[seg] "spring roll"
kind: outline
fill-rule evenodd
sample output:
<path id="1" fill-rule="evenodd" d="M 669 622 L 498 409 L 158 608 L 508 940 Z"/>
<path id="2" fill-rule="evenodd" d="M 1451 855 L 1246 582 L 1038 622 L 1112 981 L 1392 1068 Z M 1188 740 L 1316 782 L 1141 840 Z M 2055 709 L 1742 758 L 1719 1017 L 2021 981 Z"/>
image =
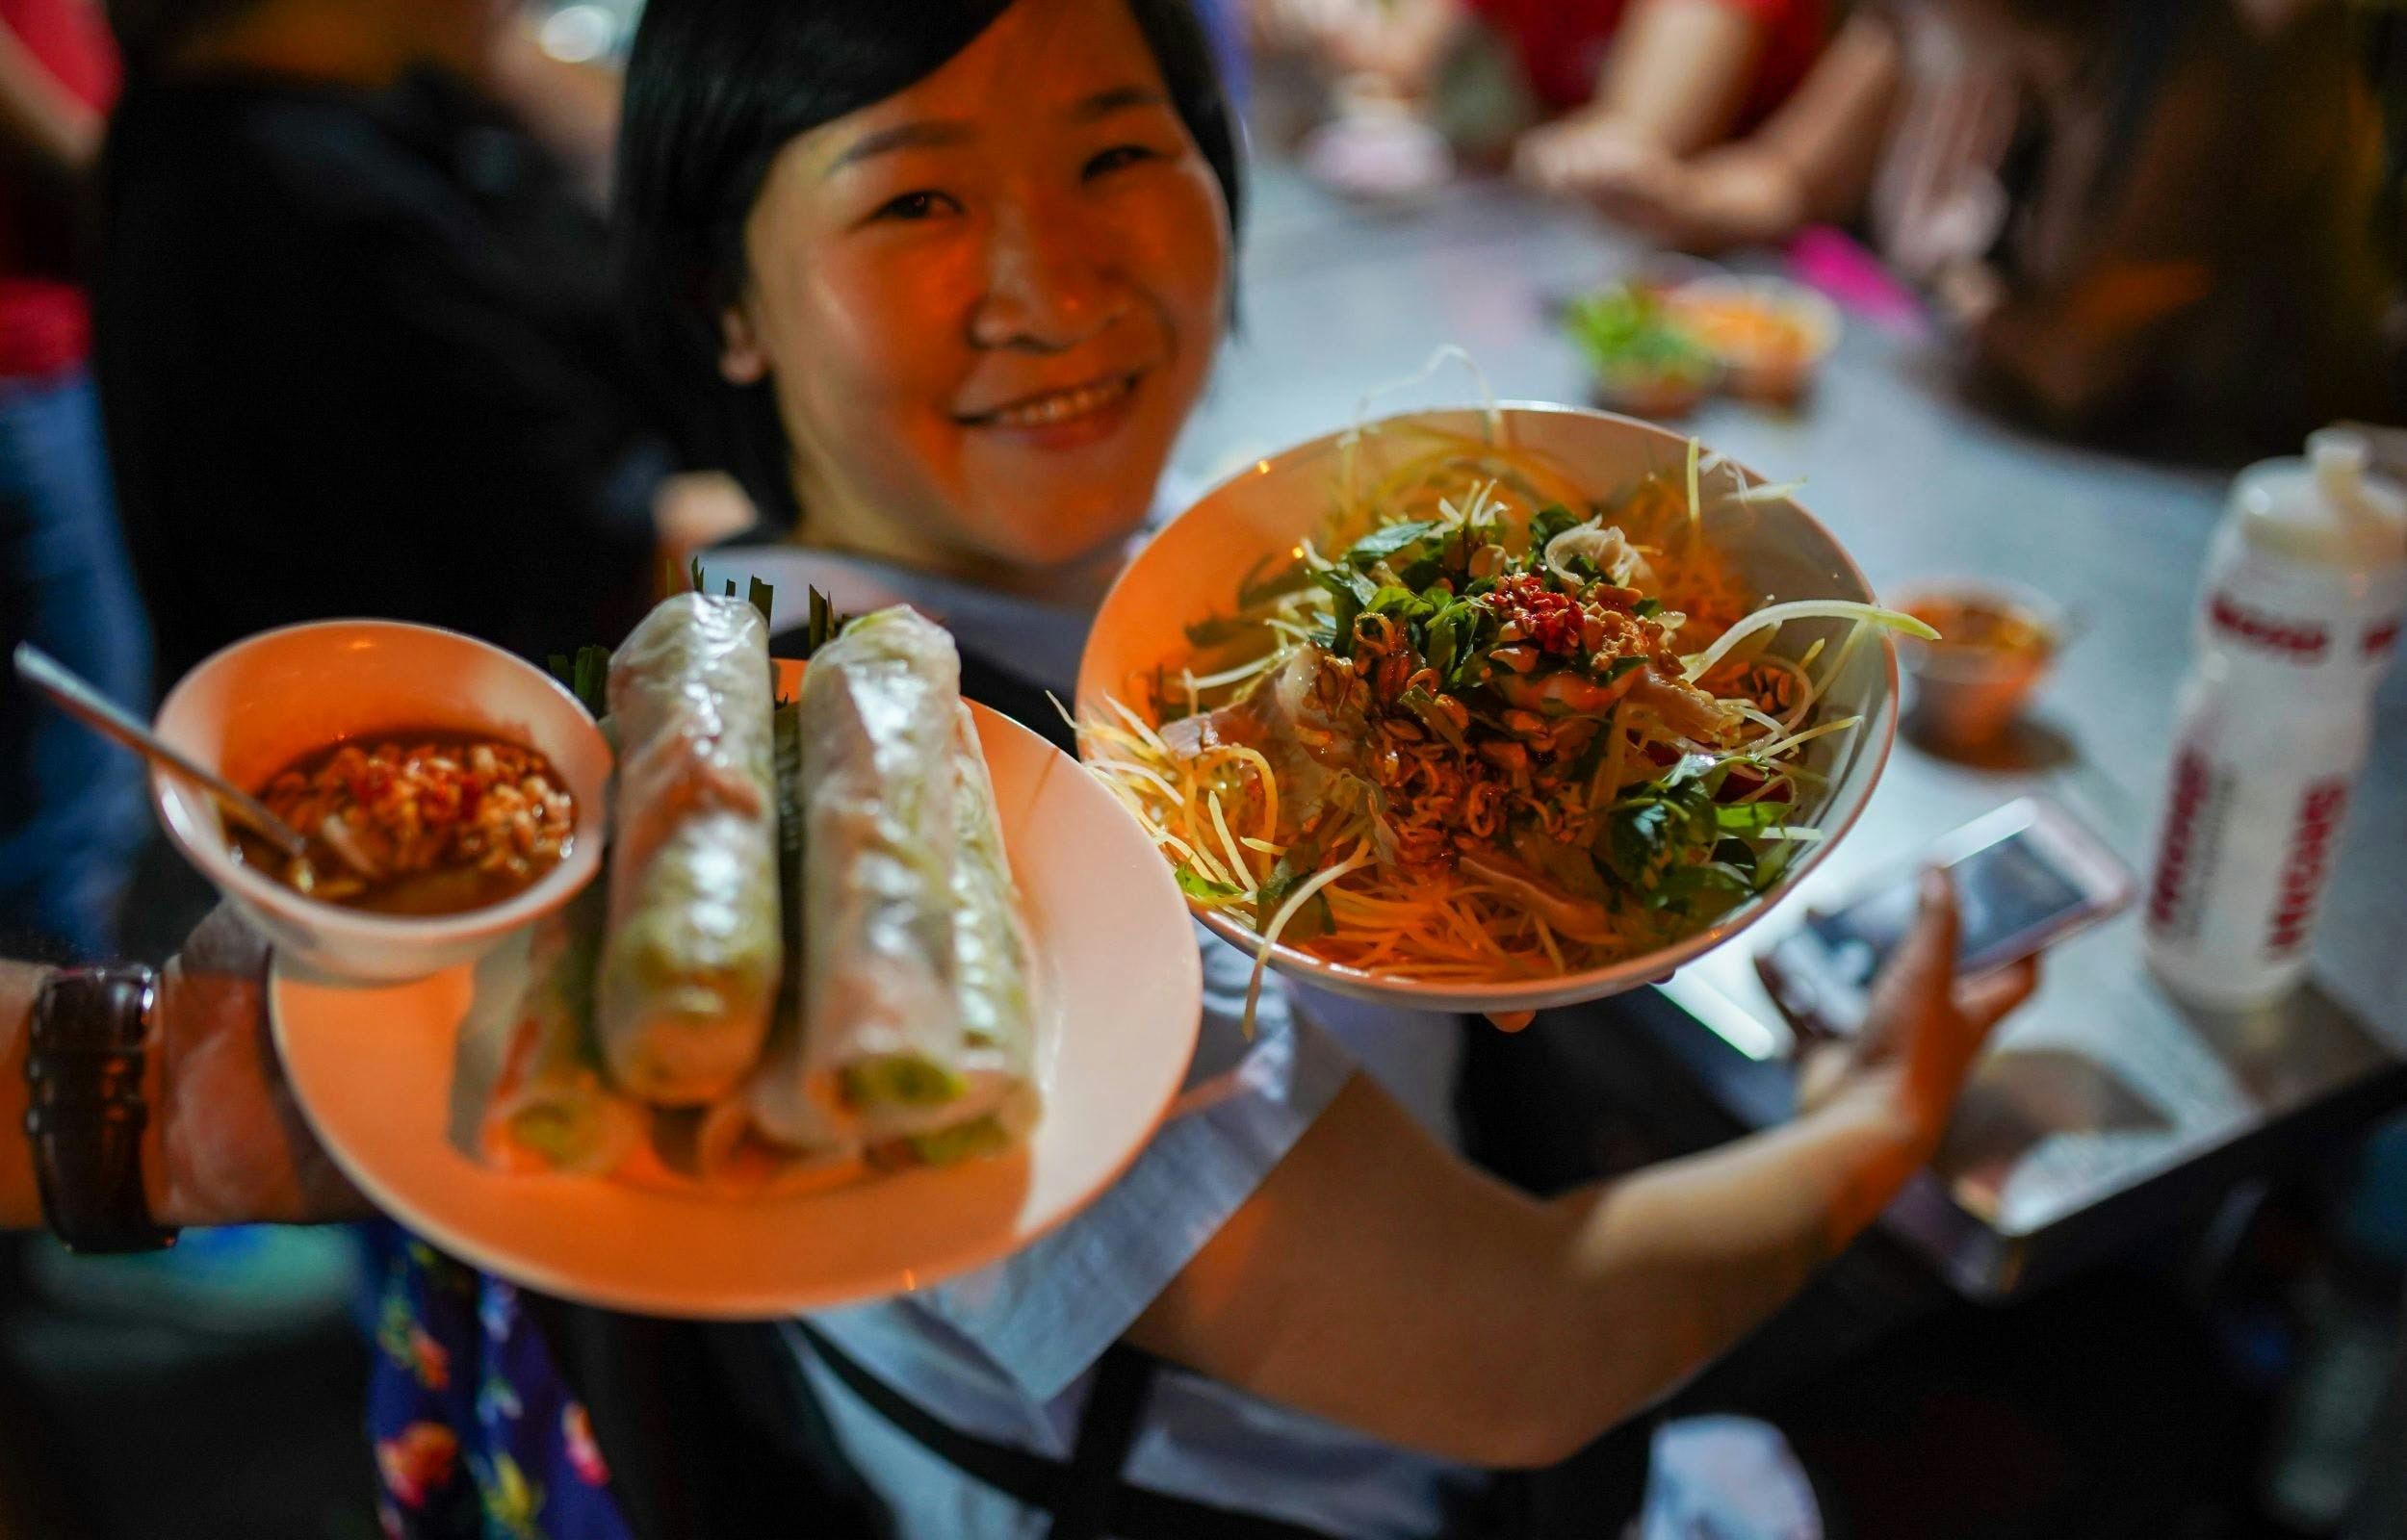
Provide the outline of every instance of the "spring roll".
<path id="1" fill-rule="evenodd" d="M 995 794 L 971 713 L 958 706 L 952 754 L 956 847 L 950 885 L 953 901 L 953 981 L 959 1041 L 947 1071 L 961 1090 L 946 1103 L 922 1105 L 906 1099 L 861 1103 L 864 1138 L 880 1159 L 944 1164 L 1005 1149 L 1024 1142 L 1042 1109 L 1035 1074 L 1035 1017 L 1030 987 L 1030 948 L 1001 831 Z"/>
<path id="2" fill-rule="evenodd" d="M 612 658 L 608 691 L 622 748 L 614 790 L 608 924 L 599 981 L 596 1034 L 610 1078 L 627 1093 L 660 1106 L 705 1106 L 736 1091 L 758 1058 L 767 1031 L 783 962 L 775 859 L 777 814 L 771 742 L 772 678 L 764 619 L 746 602 L 688 594 L 666 600 L 639 624 Z"/>
<path id="3" fill-rule="evenodd" d="M 893 1099 L 949 1100 L 960 1089 L 948 1071 L 958 1029 L 953 1017 L 950 875 L 955 838 L 950 742 L 958 701 L 958 656 L 945 631 L 899 605 L 860 618 L 815 655 L 804 680 L 798 723 L 802 777 L 802 971 L 800 1023 L 775 1071 L 756 1078 L 751 1113 L 764 1135 L 795 1150 L 841 1152 L 858 1148 L 857 1106 Z"/>
<path id="4" fill-rule="evenodd" d="M 645 1138 L 645 1114 L 639 1106 L 613 1090 L 606 1079 L 592 1031 L 594 974 L 606 904 L 598 884 L 534 930 L 523 973 L 523 986 L 496 1022 L 506 1035 L 496 1079 L 479 1119 L 476 1151 L 486 1164 L 509 1171 L 607 1175 L 625 1164 Z"/>
<path id="5" fill-rule="evenodd" d="M 813 1083 L 802 1046 L 802 966 L 787 968 L 769 1036 L 758 1067 L 742 1089 L 705 1112 L 694 1134 L 692 1163 L 697 1179 L 716 1191 L 729 1193 L 791 1187 L 811 1178 L 841 1179 L 857 1154 L 849 1120 L 831 1074 Z M 788 956 L 803 959 L 802 900 L 805 804 L 802 792 L 801 708 L 792 705 L 777 710 L 773 723 L 779 813 L 781 901 L 794 933 Z"/>

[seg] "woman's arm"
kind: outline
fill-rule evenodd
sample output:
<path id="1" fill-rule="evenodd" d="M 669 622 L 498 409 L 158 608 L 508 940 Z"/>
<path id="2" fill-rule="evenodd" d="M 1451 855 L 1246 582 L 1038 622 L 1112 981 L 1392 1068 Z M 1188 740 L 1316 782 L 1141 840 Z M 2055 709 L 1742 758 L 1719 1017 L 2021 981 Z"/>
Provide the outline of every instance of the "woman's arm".
<path id="1" fill-rule="evenodd" d="M 28 1140 L 22 1135 L 29 1092 L 24 1074 L 32 1011 L 42 982 L 52 970 L 24 963 L 0 962 L 0 1230 L 38 1229 L 43 1222 Z"/>
<path id="2" fill-rule="evenodd" d="M 1899 45 L 1891 25 L 1875 15 L 1859 13 L 1847 24 L 1788 100 L 1751 136 L 1686 159 L 1661 149 L 1579 163 L 1550 159 L 1535 141 L 1520 167 L 1542 187 L 1593 199 L 1605 212 L 1669 244 L 1701 251 L 1777 242 L 1806 223 L 1844 218 L 1861 202 L 1872 178 L 1902 76 Z"/>
<path id="3" fill-rule="evenodd" d="M 267 944 L 222 905 L 192 936 L 160 976 L 146 1049 L 143 1095 L 149 1111 L 142 1162 L 149 1214 L 165 1225 L 326 1221 L 365 1217 L 374 1212 L 322 1150 L 286 1083 L 270 1034 L 265 999 Z M 0 1230 L 39 1229 L 43 1220 L 29 1142 L 23 1132 L 28 1096 L 24 1074 L 33 1007 L 48 968 L 0 961 Z"/>
<path id="4" fill-rule="evenodd" d="M 1934 1148 L 1955 1091 L 1989 1027 L 2030 990 L 2028 968 L 1958 989 L 1951 977 L 1956 914 L 1943 881 L 1926 891 L 1926 916 L 1879 988 L 1867 1050 L 1838 1092 L 1790 1126 L 1543 1203 L 1514 1192 L 1445 1152 L 1371 1083 L 1358 1077 L 1250 1201 L 1145 1314 L 1129 1336 L 1139 1346 L 1269 1399 L 1432 1453 L 1489 1466 L 1536 1466 L 1557 1461 L 1669 1390 L 1771 1315 L 1881 1209 Z"/>
<path id="5" fill-rule="evenodd" d="M 1685 156 L 1723 138 L 1730 131 L 1764 51 L 1767 31 L 1757 13 L 1723 0 L 1640 0 L 1616 36 L 1588 116 L 1607 118 L 1676 156 Z"/>

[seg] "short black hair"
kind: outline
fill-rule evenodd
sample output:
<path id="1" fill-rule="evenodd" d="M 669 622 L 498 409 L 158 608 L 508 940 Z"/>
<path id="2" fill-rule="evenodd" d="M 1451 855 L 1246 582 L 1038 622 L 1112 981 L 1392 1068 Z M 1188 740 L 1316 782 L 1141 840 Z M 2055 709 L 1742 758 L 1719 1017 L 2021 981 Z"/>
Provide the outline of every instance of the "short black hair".
<path id="1" fill-rule="evenodd" d="M 719 372 L 722 311 L 739 295 L 745 272 L 744 227 L 772 162 L 786 144 L 804 132 L 888 98 L 940 69 L 992 25 L 1012 0 L 648 0 L 630 56 L 615 184 L 618 272 L 638 342 L 658 369 L 686 438 L 700 458 L 736 475 L 773 522 L 793 515 L 786 439 L 769 386 L 731 386 Z M 1221 185 L 1233 232 L 1242 207 L 1238 141 L 1207 38 L 1188 0 L 1125 0 L 1161 71 L 1174 107 Z"/>

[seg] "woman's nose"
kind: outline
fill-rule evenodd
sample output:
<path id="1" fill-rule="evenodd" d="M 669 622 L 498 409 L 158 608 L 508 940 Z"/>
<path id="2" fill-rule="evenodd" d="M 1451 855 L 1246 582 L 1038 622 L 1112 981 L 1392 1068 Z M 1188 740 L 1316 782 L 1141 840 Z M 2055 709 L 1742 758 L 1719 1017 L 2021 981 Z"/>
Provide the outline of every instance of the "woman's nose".
<path id="1" fill-rule="evenodd" d="M 1096 335 L 1116 321 L 1128 300 L 1125 286 L 1114 279 L 1106 254 L 1074 213 L 1031 208 L 1007 211 L 996 218 L 987 252 L 986 290 L 971 319 L 971 341 L 980 347 L 1063 352 Z"/>

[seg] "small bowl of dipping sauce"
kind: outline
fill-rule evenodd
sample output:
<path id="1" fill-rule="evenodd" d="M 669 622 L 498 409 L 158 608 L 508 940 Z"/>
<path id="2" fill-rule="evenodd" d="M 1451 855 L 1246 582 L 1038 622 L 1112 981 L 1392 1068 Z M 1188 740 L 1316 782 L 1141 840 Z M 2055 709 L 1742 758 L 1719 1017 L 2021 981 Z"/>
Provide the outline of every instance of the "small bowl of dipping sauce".
<path id="1" fill-rule="evenodd" d="M 1967 579 L 1916 585 L 1891 599 L 1891 603 L 1939 631 L 1938 641 L 1901 638 L 1898 653 L 1908 682 L 1907 722 L 1919 736 L 1946 748 L 1972 748 L 1993 743 L 2014 726 L 2067 637 L 2063 607 L 2035 591 L 1995 581 Z"/>
<path id="2" fill-rule="evenodd" d="M 298 860 L 222 813 L 213 798 L 170 772 L 154 771 L 152 787 L 163 825 L 187 859 L 274 942 L 281 957 L 323 976 L 365 982 L 406 981 L 477 960 L 515 931 L 564 905 L 599 870 L 611 756 L 602 732 L 573 695 L 536 668 L 482 641 L 438 629 L 382 621 L 337 621 L 285 628 L 235 643 L 203 662 L 170 691 L 154 725 L 160 736 L 259 798 L 308 843 Z"/>

